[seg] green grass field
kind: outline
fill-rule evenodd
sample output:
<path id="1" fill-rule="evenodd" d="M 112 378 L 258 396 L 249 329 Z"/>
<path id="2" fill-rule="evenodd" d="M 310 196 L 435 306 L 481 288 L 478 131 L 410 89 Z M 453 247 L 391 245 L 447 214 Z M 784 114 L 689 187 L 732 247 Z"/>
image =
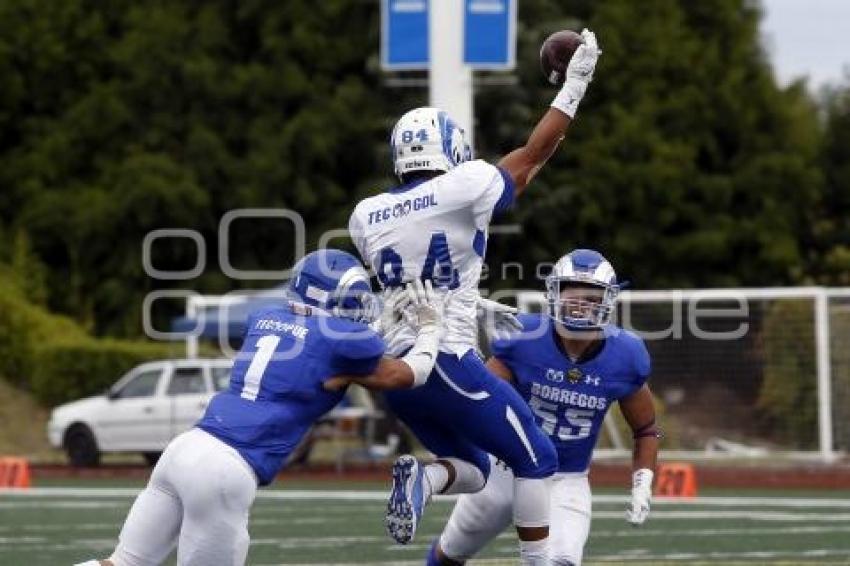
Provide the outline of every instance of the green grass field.
<path id="1" fill-rule="evenodd" d="M 598 490 L 594 495 L 594 519 L 584 564 L 693 564 L 697 563 L 796 564 L 850 564 L 850 492 L 753 492 L 710 491 L 693 501 L 656 501 L 649 521 L 643 528 L 633 529 L 623 521 L 624 492 Z M 250 529 L 252 540 L 248 563 L 257 566 L 284 564 L 420 564 L 433 537 L 439 532 L 453 504 L 449 501 L 436 501 L 429 509 L 415 543 L 405 547 L 393 545 L 383 532 L 384 485 L 351 483 L 325 484 L 310 482 L 261 491 L 252 514 Z M 89 557 L 109 555 L 139 484 L 91 482 L 40 487 L 25 494 L 1 493 L 0 503 L 0 564 L 7 566 L 69 565 Z M 491 544 L 475 564 L 515 564 L 516 545 L 513 534 L 507 531 Z"/>

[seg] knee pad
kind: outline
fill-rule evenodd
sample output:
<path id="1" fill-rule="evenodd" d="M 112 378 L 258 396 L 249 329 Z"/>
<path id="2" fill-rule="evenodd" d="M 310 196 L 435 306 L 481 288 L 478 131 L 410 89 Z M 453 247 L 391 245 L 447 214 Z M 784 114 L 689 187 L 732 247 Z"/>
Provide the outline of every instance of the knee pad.
<path id="1" fill-rule="evenodd" d="M 513 514 L 514 524 L 518 527 L 548 527 L 550 523 L 550 498 L 548 481 L 544 479 L 524 478 L 515 478 L 514 483 L 514 503 Z"/>

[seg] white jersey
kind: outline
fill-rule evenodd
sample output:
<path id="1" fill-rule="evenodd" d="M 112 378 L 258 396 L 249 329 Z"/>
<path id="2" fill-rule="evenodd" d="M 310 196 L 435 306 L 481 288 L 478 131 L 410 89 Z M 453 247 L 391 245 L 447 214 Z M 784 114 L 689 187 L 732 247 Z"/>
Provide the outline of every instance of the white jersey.
<path id="1" fill-rule="evenodd" d="M 478 288 L 488 234 L 488 227 L 494 212 L 504 211 L 512 205 L 514 189 L 512 178 L 499 168 L 481 160 L 461 164 L 447 172 L 431 179 L 400 186 L 385 193 L 365 199 L 356 206 L 348 224 L 351 236 L 364 262 L 374 270 L 383 288 L 393 288 L 418 278 L 433 280 L 435 287 L 447 287 L 453 291 L 453 297 L 445 316 L 445 334 L 439 350 L 462 355 L 477 344 L 476 302 L 479 295 Z M 403 323 L 385 334 L 389 354 L 398 355 L 414 344 L 415 332 L 409 324 Z"/>

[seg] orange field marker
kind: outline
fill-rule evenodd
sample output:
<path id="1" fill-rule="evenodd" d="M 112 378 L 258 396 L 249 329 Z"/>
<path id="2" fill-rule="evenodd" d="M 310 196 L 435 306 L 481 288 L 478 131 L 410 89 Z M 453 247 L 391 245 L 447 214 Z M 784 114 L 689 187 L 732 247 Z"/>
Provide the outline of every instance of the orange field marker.
<path id="1" fill-rule="evenodd" d="M 0 487 L 30 488 L 31 484 L 31 476 L 29 463 L 27 459 L 19 457 L 0 457 Z"/>
<path id="2" fill-rule="evenodd" d="M 655 495 L 659 496 L 676 497 L 695 497 L 697 494 L 697 484 L 695 468 L 691 463 L 667 463 L 658 465 L 658 471 L 655 491 Z"/>

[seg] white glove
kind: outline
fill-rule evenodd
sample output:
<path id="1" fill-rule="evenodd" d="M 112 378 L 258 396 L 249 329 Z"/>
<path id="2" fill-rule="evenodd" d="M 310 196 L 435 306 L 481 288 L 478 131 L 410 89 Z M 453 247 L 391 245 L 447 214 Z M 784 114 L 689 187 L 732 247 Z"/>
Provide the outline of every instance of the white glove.
<path id="1" fill-rule="evenodd" d="M 380 334 L 384 335 L 398 324 L 403 317 L 403 311 L 410 303 L 410 295 L 405 288 L 398 287 L 387 291 L 384 295 L 382 309 L 380 317 L 372 326 L 373 330 Z"/>
<path id="2" fill-rule="evenodd" d="M 406 289 L 408 297 L 409 311 L 413 317 L 412 323 L 417 330 L 421 330 L 424 327 L 440 327 L 442 323 L 442 319 L 444 307 L 444 297 L 433 290 L 433 286 L 430 280 L 426 280 L 423 285 L 422 280 L 417 279 L 407 285 Z"/>
<path id="3" fill-rule="evenodd" d="M 522 330 L 522 324 L 515 315 L 518 313 L 518 309 L 492 300 L 486 299 L 482 297 L 478 297 L 476 305 L 479 320 L 483 319 L 485 329 L 490 340 L 500 340 L 509 338 L 513 334 Z"/>
<path id="4" fill-rule="evenodd" d="M 568 63 L 565 78 L 565 82 L 575 81 L 582 82 L 586 84 L 591 82 L 596 65 L 601 51 L 599 48 L 595 33 L 585 28 L 581 33 L 584 43 L 578 47 Z"/>
<path id="5" fill-rule="evenodd" d="M 654 475 L 653 471 L 645 468 L 634 471 L 632 475 L 632 479 L 631 502 L 626 511 L 626 520 L 634 526 L 638 526 L 644 523 L 648 516 L 650 511 L 650 504 L 652 493 L 652 483 Z"/>
<path id="6" fill-rule="evenodd" d="M 586 91 L 588 84 L 591 82 L 597 61 L 601 53 L 594 33 L 586 28 L 581 32 L 584 42 L 576 50 L 569 61 L 566 72 L 564 84 L 551 105 L 565 113 L 569 118 L 574 118 L 578 106 Z"/>

